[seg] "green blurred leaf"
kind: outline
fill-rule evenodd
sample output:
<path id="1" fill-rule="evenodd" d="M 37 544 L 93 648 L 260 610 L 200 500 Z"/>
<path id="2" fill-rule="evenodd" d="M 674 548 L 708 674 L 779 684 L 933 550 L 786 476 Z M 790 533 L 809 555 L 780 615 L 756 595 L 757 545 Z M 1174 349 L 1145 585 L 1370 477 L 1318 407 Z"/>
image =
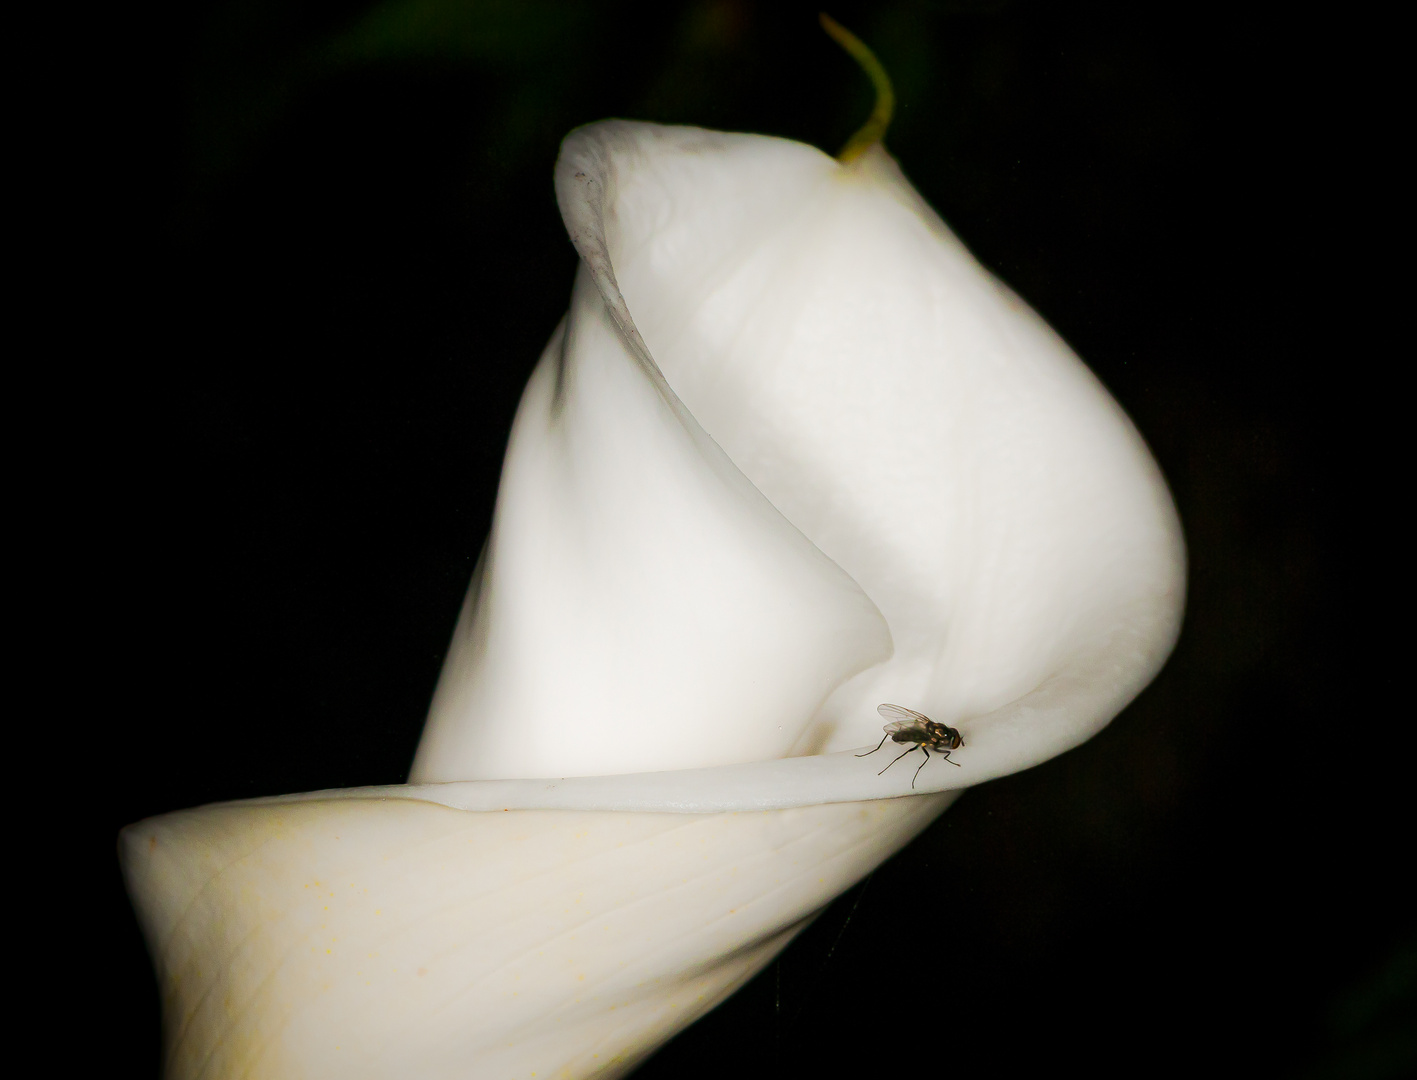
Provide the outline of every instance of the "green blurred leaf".
<path id="1" fill-rule="evenodd" d="M 1375 972 L 1342 995 L 1331 1010 L 1329 1025 L 1336 1049 L 1321 1064 L 1304 1075 L 1307 1080 L 1396 1080 L 1417 1075 L 1417 936 L 1404 941 L 1386 957 Z"/>
<path id="2" fill-rule="evenodd" d="M 592 12 L 586 5 L 548 0 L 391 0 L 372 9 L 358 21 L 327 44 L 325 58 L 336 64 L 425 59 L 471 62 L 498 68 L 544 65 L 574 49 L 592 23 Z"/>

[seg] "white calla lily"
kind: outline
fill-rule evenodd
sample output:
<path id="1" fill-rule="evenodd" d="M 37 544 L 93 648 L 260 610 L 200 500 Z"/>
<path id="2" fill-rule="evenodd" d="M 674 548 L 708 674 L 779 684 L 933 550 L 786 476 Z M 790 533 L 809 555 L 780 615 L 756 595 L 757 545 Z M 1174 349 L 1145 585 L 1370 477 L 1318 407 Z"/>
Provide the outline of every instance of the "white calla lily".
<path id="1" fill-rule="evenodd" d="M 1035 314 L 979 267 L 876 144 L 847 165 L 789 140 L 612 121 L 573 132 L 556 167 L 557 198 L 582 262 L 570 305 L 526 391 L 509 447 L 493 530 L 463 611 L 408 786 L 325 792 L 199 808 L 145 821 L 123 833 L 124 869 L 163 983 L 169 1076 L 438 1077 L 620 1074 L 751 976 L 834 897 L 917 834 L 963 787 L 1037 763 L 1086 739 L 1120 710 L 1160 668 L 1179 629 L 1185 553 L 1167 489 L 1137 432 L 1097 381 Z M 947 763 L 887 770 L 856 756 L 880 739 L 879 703 L 898 702 L 962 730 L 966 745 Z"/>

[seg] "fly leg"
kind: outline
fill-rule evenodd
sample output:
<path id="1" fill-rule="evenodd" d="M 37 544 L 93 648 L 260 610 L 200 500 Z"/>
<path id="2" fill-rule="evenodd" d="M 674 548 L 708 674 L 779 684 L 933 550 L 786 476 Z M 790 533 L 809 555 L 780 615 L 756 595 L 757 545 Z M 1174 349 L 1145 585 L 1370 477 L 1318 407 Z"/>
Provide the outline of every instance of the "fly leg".
<path id="1" fill-rule="evenodd" d="M 895 763 L 905 756 L 914 751 L 923 748 L 921 744 L 916 744 L 894 759 L 884 768 L 877 775 L 881 775 Z"/>
<path id="2" fill-rule="evenodd" d="M 864 754 L 853 756 L 861 757 L 868 756 L 873 753 L 880 749 L 886 739 L 890 735 L 887 732 L 887 735 L 883 735 L 883 737 L 881 741 L 875 749 Z"/>
<path id="3" fill-rule="evenodd" d="M 956 765 L 956 767 L 960 767 L 958 763 L 954 762 L 950 759 L 950 755 L 953 751 L 936 751 L 948 761 L 952 764 Z"/>
<path id="4" fill-rule="evenodd" d="M 919 773 L 928 762 L 929 758 L 928 748 L 922 743 L 920 747 L 924 755 L 924 759 L 912 778 L 912 789 L 915 789 L 915 781 Z"/>

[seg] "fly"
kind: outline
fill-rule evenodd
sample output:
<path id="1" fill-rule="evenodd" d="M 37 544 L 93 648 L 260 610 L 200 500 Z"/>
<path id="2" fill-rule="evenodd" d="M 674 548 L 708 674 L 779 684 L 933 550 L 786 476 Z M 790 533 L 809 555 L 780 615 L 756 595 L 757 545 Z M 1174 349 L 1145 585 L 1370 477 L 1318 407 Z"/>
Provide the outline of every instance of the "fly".
<path id="1" fill-rule="evenodd" d="M 914 744 L 890 762 L 878 775 L 882 774 L 897 761 L 918 749 L 923 752 L 924 758 L 912 779 L 912 790 L 920 771 L 930 758 L 929 750 L 933 749 L 946 760 L 950 761 L 950 753 L 964 744 L 959 731 L 946 725 L 934 722 L 919 712 L 894 704 L 880 704 L 877 713 L 891 722 L 884 726 L 885 735 L 875 749 L 857 757 L 868 756 L 880 749 L 888 738 L 899 744 L 910 743 Z"/>

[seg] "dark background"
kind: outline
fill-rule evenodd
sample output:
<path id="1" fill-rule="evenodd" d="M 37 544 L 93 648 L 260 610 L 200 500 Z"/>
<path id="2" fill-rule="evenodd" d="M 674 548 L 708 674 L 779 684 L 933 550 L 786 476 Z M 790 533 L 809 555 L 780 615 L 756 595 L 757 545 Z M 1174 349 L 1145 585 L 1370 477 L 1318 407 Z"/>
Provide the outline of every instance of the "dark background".
<path id="1" fill-rule="evenodd" d="M 1413 845 L 1400 746 L 1412 709 L 1393 703 L 1407 646 L 1372 613 L 1405 609 L 1405 575 L 1380 570 L 1402 543 L 1400 486 L 1386 479 L 1399 439 L 1381 404 L 1399 395 L 1374 325 L 1389 302 L 1366 247 L 1387 242 L 1370 202 L 1356 127 L 1370 101 L 1352 87 L 1371 28 L 1295 22 L 1292 8 L 892 0 L 830 8 L 873 46 L 895 79 L 900 107 L 887 143 L 921 191 L 978 254 L 1070 340 L 1137 421 L 1174 488 L 1193 559 L 1186 629 L 1168 669 L 1102 736 L 1045 766 L 972 790 L 914 845 L 840 900 L 756 982 L 652 1058 L 638 1077 L 894 1074 L 1010 1076 L 1079 1066 L 1098 1076 L 1220 1073 L 1296 1077 L 1397 1077 L 1417 1068 L 1417 906 L 1401 875 Z M 70 577 L 98 580 L 76 624 L 100 642 L 101 808 L 71 834 L 91 902 L 93 1046 L 107 1076 L 158 1075 L 157 991 L 112 858 L 117 829 L 147 815 L 220 799 L 404 780 L 461 595 L 490 521 L 501 456 L 522 384 L 567 302 L 575 261 L 554 203 L 550 174 L 560 138 L 576 124 L 617 115 L 785 135 L 835 150 L 870 111 L 868 82 L 816 26 L 814 7 L 741 1 L 576 4 L 534 0 L 233 0 L 141 12 L 133 53 L 92 94 L 92 113 L 118 134 L 103 148 L 98 310 L 105 310 L 92 528 L 107 554 L 76 561 Z"/>

